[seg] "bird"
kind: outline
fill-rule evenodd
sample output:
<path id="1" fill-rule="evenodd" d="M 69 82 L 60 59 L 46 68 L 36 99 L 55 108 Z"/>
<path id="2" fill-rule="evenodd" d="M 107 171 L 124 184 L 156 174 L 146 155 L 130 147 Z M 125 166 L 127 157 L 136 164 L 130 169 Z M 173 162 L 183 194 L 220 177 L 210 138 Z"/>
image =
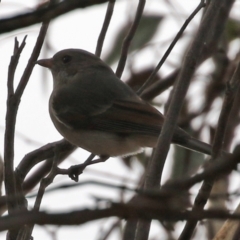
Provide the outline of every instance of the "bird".
<path id="1" fill-rule="evenodd" d="M 146 147 L 152 148 L 156 147 L 158 137 L 161 131 L 164 120 L 164 116 L 158 110 L 148 103 L 140 98 L 129 86 L 116 76 L 112 69 L 103 61 L 95 55 L 87 51 L 80 49 L 65 49 L 58 52 L 51 58 L 38 60 L 36 63 L 43 67 L 50 69 L 53 79 L 53 89 L 49 101 L 49 113 L 52 121 L 55 127 L 58 131 L 67 141 L 96 155 L 103 156 L 128 156 L 136 154 L 142 151 Z M 176 144 L 189 149 L 206 154 L 211 155 L 212 147 L 208 144 L 194 138 L 184 130 L 177 126 L 172 137 L 172 143 Z"/>

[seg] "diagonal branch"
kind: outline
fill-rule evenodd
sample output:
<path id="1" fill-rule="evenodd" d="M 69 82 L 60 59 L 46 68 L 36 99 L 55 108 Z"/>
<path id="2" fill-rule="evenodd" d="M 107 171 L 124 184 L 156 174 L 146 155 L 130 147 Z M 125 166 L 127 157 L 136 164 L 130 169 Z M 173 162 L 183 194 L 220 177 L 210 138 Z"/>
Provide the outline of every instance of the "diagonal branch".
<path id="1" fill-rule="evenodd" d="M 152 159 L 149 164 L 146 176 L 145 185 L 145 189 L 158 188 L 161 182 L 162 174 L 169 148 L 180 111 L 192 77 L 199 62 L 202 59 L 205 47 L 205 43 L 208 38 L 214 34 L 218 35 L 218 39 L 219 39 L 224 29 L 225 23 L 228 17 L 228 14 L 231 8 L 233 1 L 225 0 L 220 4 L 218 0 L 212 0 L 209 5 L 205 15 L 197 33 L 186 55 L 179 75 L 173 89 L 172 97 L 160 135 L 158 139 L 157 147 L 153 154 Z M 138 226 L 138 231 L 137 240 L 147 240 L 151 221 L 149 220 Z M 218 23 L 221 16 L 222 27 L 214 28 Z M 204 0 L 201 0 L 200 4 L 204 4 Z"/>
<path id="2" fill-rule="evenodd" d="M 230 112 L 232 108 L 233 102 L 237 92 L 240 85 L 240 62 L 236 69 L 232 78 L 227 84 L 224 101 L 220 115 L 218 124 L 215 137 L 214 138 L 212 153 L 212 157 L 211 162 L 216 162 L 217 158 L 221 153 L 222 148 L 227 125 Z M 193 210 L 198 210 L 203 209 L 210 195 L 215 178 L 216 178 L 214 174 L 210 179 L 204 181 L 194 202 Z M 179 239 L 184 240 L 190 239 L 197 224 L 197 221 L 187 221 L 187 222 Z"/>
<path id="3" fill-rule="evenodd" d="M 100 57 L 104 40 L 106 35 L 106 33 L 108 29 L 112 16 L 115 4 L 115 0 L 110 0 L 108 4 L 108 6 L 106 14 L 102 28 L 98 38 L 97 45 L 95 53 L 96 56 Z"/>
<path id="4" fill-rule="evenodd" d="M 13 17 L 7 18 L 0 20 L 0 34 L 8 32 L 25 27 L 38 23 L 51 20 L 52 19 L 62 15 L 78 8 L 83 8 L 88 7 L 93 5 L 107 2 L 109 0 L 77 0 L 79 1 L 73 0 L 66 0 L 64 1 L 60 1 L 62 2 L 56 4 L 52 4 L 47 7 L 43 8 L 40 8 L 34 11 L 17 15 Z"/>
<path id="5" fill-rule="evenodd" d="M 146 87 L 150 85 L 155 77 L 157 73 L 160 69 L 164 63 L 174 47 L 180 38 L 187 27 L 188 25 L 199 11 L 205 6 L 204 0 L 202 0 L 195 10 L 192 13 L 186 20 L 183 25 L 166 51 L 158 64 L 154 70 L 146 81 L 143 85 L 137 92 L 140 96 L 142 94 Z"/>
<path id="6" fill-rule="evenodd" d="M 121 55 L 116 71 L 116 75 L 120 78 L 121 78 L 122 73 L 125 66 L 128 52 L 131 42 L 134 36 L 141 19 L 145 4 L 146 1 L 144 0 L 139 0 L 139 2 L 137 10 L 134 21 L 129 32 L 124 40 L 122 48 Z"/>

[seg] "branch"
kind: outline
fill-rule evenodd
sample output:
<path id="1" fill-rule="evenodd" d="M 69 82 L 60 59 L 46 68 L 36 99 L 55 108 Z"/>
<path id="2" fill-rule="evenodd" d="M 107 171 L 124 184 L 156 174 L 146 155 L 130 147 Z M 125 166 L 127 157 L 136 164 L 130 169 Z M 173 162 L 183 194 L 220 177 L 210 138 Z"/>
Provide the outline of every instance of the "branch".
<path id="1" fill-rule="evenodd" d="M 98 38 L 97 45 L 95 53 L 96 56 L 100 57 L 104 40 L 106 35 L 106 33 L 108 29 L 112 16 L 115 4 L 115 0 L 110 0 L 108 4 L 108 6 L 106 14 L 102 28 L 100 34 Z"/>
<path id="2" fill-rule="evenodd" d="M 50 172 L 47 177 L 42 179 L 40 183 L 40 185 L 37 196 L 35 201 L 33 210 L 36 212 L 38 212 L 39 211 L 43 196 L 47 187 L 52 183 L 56 175 L 57 175 L 56 172 L 58 161 L 58 152 L 56 147 L 56 153 L 54 154 L 54 158 L 52 162 L 52 167 Z M 33 224 L 26 226 L 25 237 L 26 235 L 25 239 L 30 239 L 31 237 L 34 226 L 34 224 Z"/>
<path id="3" fill-rule="evenodd" d="M 29 60 L 22 76 L 14 94 L 14 76 L 20 55 L 25 45 L 26 36 L 19 48 L 17 40 L 15 40 L 14 55 L 11 60 L 9 68 L 8 81 L 8 92 L 7 105 L 6 122 L 6 126 L 4 146 L 5 151 L 4 155 L 5 173 L 5 185 L 7 200 L 7 208 L 10 215 L 17 209 L 25 208 L 24 196 L 22 193 L 22 187 L 16 179 L 13 169 L 14 157 L 14 146 L 15 128 L 18 109 L 22 95 L 31 75 L 33 68 L 38 57 L 45 37 L 48 26 L 48 23 L 43 23 L 35 45 Z M 9 239 L 15 239 L 18 234 L 18 230 L 14 229 L 9 231 Z M 8 201 L 8 197 L 15 197 L 20 196 L 18 201 L 14 200 Z"/>
<path id="4" fill-rule="evenodd" d="M 44 21 L 48 21 L 52 19 L 62 15 L 78 8 L 83 8 L 97 4 L 107 2 L 107 0 L 77 0 L 79 1 L 73 0 L 66 0 L 56 4 L 52 4 L 45 8 L 38 9 L 34 11 L 17 15 L 13 17 L 7 18 L 0 20 L 0 34 L 8 32 L 25 27 L 38 23 L 40 23 Z"/>
<path id="5" fill-rule="evenodd" d="M 149 86 L 145 89 L 143 91 L 140 95 L 141 98 L 146 101 L 149 101 L 153 99 L 159 95 L 174 84 L 179 73 L 180 69 L 179 68 L 177 69 L 164 78 L 157 81 Z"/>
<path id="6" fill-rule="evenodd" d="M 210 180 L 214 175 L 217 179 L 223 175 L 227 174 L 233 170 L 236 169 L 237 164 L 239 164 L 240 160 L 240 146 L 237 146 L 233 155 L 227 156 L 226 156 L 222 159 L 212 164 L 201 173 L 199 173 L 191 177 L 187 178 L 183 178 L 170 181 L 164 185 L 163 184 L 162 188 L 173 189 L 180 189 L 185 190 L 190 188 L 195 184 L 200 182 L 204 180 Z"/>
<path id="7" fill-rule="evenodd" d="M 144 219 L 155 219 L 165 221 L 192 220 L 215 219 L 233 219 L 240 220 L 240 214 L 231 214 L 225 211 L 219 209 L 211 210 L 201 210 L 197 212 L 189 211 L 180 211 L 175 209 L 167 208 L 163 205 L 156 201 L 154 205 L 146 205 L 144 201 L 141 201 L 136 204 L 131 204 L 113 203 L 108 207 L 100 209 L 92 209 L 94 210 L 86 209 L 80 210 L 67 213 L 63 213 L 51 214 L 43 212 L 27 211 L 20 212 L 15 214 L 11 216 L 5 216 L 0 219 L 0 232 L 14 227 L 20 227 L 26 224 L 37 224 L 41 225 L 45 224 L 58 225 L 65 225 L 67 226 L 84 224 L 85 223 L 96 220 L 109 217 L 119 217 L 125 219 L 135 219 L 139 218 Z"/>
<path id="8" fill-rule="evenodd" d="M 168 48 L 164 54 L 162 58 L 154 70 L 146 81 L 143 85 L 137 92 L 140 96 L 141 95 L 145 88 L 151 84 L 157 73 L 160 69 L 164 63 L 174 47 L 180 38 L 187 27 L 188 25 L 199 11 L 206 5 L 203 0 L 186 20 L 181 28 Z"/>
<path id="9" fill-rule="evenodd" d="M 58 152 L 59 159 L 64 159 L 77 148 L 64 139 L 61 140 L 56 142 L 55 142 L 47 144 L 31 152 L 26 155 L 25 156 L 19 164 L 16 169 L 16 171 L 19 177 L 19 180 L 22 182 L 25 178 L 28 172 L 37 164 L 44 160 L 49 159 L 54 157 L 56 147 L 59 151 L 59 154 Z M 41 178 L 43 177 L 42 175 Z"/>
<path id="10" fill-rule="evenodd" d="M 216 132 L 214 139 L 212 151 L 212 158 L 210 162 L 216 162 L 217 158 L 220 154 L 223 146 L 223 143 L 227 125 L 230 112 L 232 108 L 233 102 L 239 87 L 240 83 L 240 64 L 238 64 L 233 76 L 227 84 L 224 101 L 220 115 Z M 212 175 L 210 179 L 204 180 L 204 181 L 194 202 L 193 210 L 203 209 L 210 195 L 216 176 Z M 187 222 L 179 239 L 185 240 L 190 239 L 197 224 L 197 221 L 187 221 Z M 229 161 L 226 162 L 229 164 Z"/>
<path id="11" fill-rule="evenodd" d="M 197 60 L 201 54 L 200 45 L 204 43 L 195 41 L 195 47 L 194 43 L 189 51 L 190 52 L 186 56 L 185 62 L 179 74 L 177 81 L 174 86 L 172 100 L 169 108 L 164 122 L 162 128 L 160 135 L 158 139 L 157 146 L 153 153 L 152 158 L 148 165 L 144 186 L 144 189 L 158 188 L 161 181 L 162 173 L 165 163 L 169 148 L 176 125 L 179 113 L 186 93 L 192 76 L 196 67 Z M 149 82 L 150 83 L 155 76 L 158 70 L 164 62 L 166 58 L 180 37 L 187 25 L 201 8 L 205 6 L 204 0 L 201 0 L 199 4 L 193 12 L 189 18 L 184 24 L 172 43 L 166 52 L 156 68 L 150 76 L 148 80 L 138 92 L 140 95 Z M 147 240 L 150 230 L 151 220 L 141 222 L 141 220 L 138 224 L 136 235 L 136 240 Z M 201 39 L 203 42 L 206 35 L 203 34 L 203 39 Z"/>
<path id="12" fill-rule="evenodd" d="M 16 38 L 15 40 L 14 53 L 11 59 L 8 71 L 8 79 L 7 83 L 8 89 L 7 105 L 6 122 L 4 145 L 4 163 L 5 179 L 4 179 L 6 195 L 9 197 L 12 197 L 16 195 L 16 190 L 14 172 L 13 168 L 14 164 L 14 142 L 15 128 L 17 111 L 20 100 L 15 97 L 14 92 L 14 78 L 15 72 L 18 62 L 21 53 L 25 45 L 26 36 L 25 36 L 20 46 Z M 10 214 L 13 212 L 16 207 L 16 201 L 8 202 L 8 210 Z"/>
<path id="13" fill-rule="evenodd" d="M 137 10 L 134 21 L 129 32 L 124 40 L 122 48 L 121 55 L 116 71 L 116 77 L 117 75 L 120 79 L 125 65 L 127 57 L 128 50 L 130 46 L 132 40 L 134 36 L 141 19 L 145 4 L 145 0 L 139 0 L 139 2 Z"/>

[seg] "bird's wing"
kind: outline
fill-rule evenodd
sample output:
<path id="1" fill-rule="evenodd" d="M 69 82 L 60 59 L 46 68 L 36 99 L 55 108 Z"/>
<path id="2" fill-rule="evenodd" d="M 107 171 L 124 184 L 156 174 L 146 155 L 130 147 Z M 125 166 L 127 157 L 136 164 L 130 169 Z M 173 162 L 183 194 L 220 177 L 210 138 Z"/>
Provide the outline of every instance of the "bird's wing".
<path id="1" fill-rule="evenodd" d="M 117 100 L 103 113 L 93 117 L 91 122 L 96 129 L 105 131 L 123 133 L 143 134 L 157 136 L 159 135 L 161 127 L 163 123 L 163 117 L 156 109 L 144 102 L 140 102 L 121 100 Z"/>
<path id="2" fill-rule="evenodd" d="M 52 107 L 58 120 L 70 128 L 76 129 L 88 129 L 126 134 L 130 133 L 134 134 L 150 134 L 156 136 L 159 134 L 161 126 L 163 122 L 163 115 L 151 106 L 143 101 L 139 100 L 140 101 L 121 100 L 117 99 L 110 102 L 111 97 L 106 96 L 102 96 L 97 99 L 95 94 L 93 100 L 90 96 L 79 101 L 79 96 L 73 94 L 70 96 L 66 95 L 62 92 L 52 96 Z M 89 102 L 84 102 L 86 98 Z"/>

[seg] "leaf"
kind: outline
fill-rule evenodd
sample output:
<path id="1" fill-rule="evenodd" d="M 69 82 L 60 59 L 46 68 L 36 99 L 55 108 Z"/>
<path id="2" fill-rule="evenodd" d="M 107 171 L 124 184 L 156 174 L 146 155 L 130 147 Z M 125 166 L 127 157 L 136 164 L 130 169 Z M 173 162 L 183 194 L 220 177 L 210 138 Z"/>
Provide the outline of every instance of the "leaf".
<path id="1" fill-rule="evenodd" d="M 230 18 L 227 22 L 226 31 L 226 32 L 228 39 L 229 42 L 237 38 L 239 38 L 240 30 L 240 21 L 235 19 Z"/>
<path id="2" fill-rule="evenodd" d="M 145 44 L 147 44 L 152 38 L 156 32 L 159 25 L 159 24 L 163 18 L 162 16 L 152 15 L 143 15 L 141 19 L 140 23 L 137 29 L 134 37 L 130 46 L 129 51 L 130 52 L 134 51 L 134 50 L 143 48 Z M 116 61 L 120 56 L 122 46 L 124 38 L 125 38 L 128 33 L 132 23 L 127 22 L 120 30 L 117 35 L 112 48 L 109 54 L 105 59 L 106 62 L 110 65 Z"/>

